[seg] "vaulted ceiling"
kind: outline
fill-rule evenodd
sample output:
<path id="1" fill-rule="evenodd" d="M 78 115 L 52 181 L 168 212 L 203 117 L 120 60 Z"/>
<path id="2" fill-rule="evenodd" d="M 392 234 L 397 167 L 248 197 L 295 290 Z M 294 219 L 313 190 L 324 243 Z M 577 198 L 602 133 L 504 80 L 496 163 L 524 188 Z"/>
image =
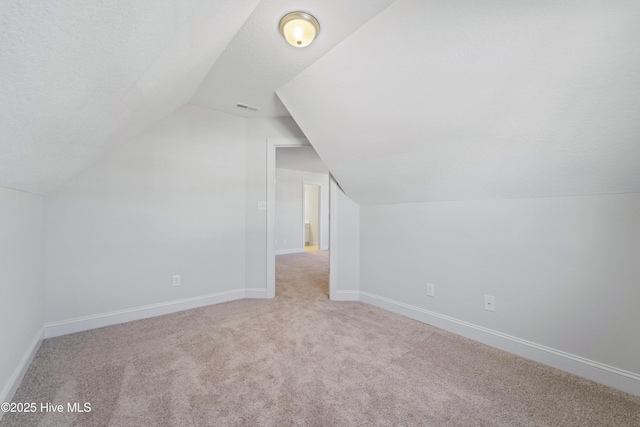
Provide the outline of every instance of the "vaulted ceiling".
<path id="1" fill-rule="evenodd" d="M 292 115 L 346 193 L 361 204 L 640 192 L 640 3 L 635 0 L 536 0 L 522 3 L 509 0 L 355 0 L 351 1 L 233 0 L 178 0 L 82 2 L 68 0 L 40 3 L 4 0 L 0 16 L 0 186 L 43 194 L 59 185 L 158 120 L 187 103 L 247 117 Z M 277 31 L 278 18 L 295 8 L 310 11 L 320 20 L 321 32 L 312 46 L 299 50 L 286 45 Z M 236 102 L 262 107 L 256 114 L 235 109 Z"/>
<path id="2" fill-rule="evenodd" d="M 312 146 L 306 146 L 302 147 L 281 147 L 277 148 L 276 163 L 276 168 L 296 170 L 301 171 L 322 174 L 328 173 L 328 169 L 316 152 Z"/>
<path id="3" fill-rule="evenodd" d="M 280 89 L 278 95 L 347 194 L 362 204 L 579 195 L 610 193 L 640 192 L 640 2 L 632 0 L 572 1 L 565 0 L 516 2 L 505 0 L 398 0 Z"/>
<path id="4" fill-rule="evenodd" d="M 262 0 L 207 75 L 191 101 L 195 105 L 246 117 L 277 117 L 290 115 L 275 94 L 275 90 L 287 82 L 330 50 L 391 3 L 394 0 L 297 0 Z M 284 15 L 295 10 L 310 11 L 320 22 L 320 33 L 311 45 L 303 49 L 294 48 L 286 44 L 278 29 L 279 20 Z M 237 103 L 259 107 L 257 112 L 236 109 Z"/>
<path id="5" fill-rule="evenodd" d="M 37 1 L 3 0 L 0 15 L 0 186 L 41 194 L 55 188 L 96 161 L 114 147 L 120 145 L 155 122 L 188 102 L 215 62 L 258 3 L 258 0 L 147 0 L 81 1 L 61 0 L 41 2 Z"/>

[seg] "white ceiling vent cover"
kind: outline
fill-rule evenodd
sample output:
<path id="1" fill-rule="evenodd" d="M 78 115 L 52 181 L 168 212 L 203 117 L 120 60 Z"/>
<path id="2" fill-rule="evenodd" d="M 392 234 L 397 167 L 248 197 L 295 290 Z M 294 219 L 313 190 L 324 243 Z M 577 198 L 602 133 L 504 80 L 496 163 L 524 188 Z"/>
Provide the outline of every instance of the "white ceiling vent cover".
<path id="1" fill-rule="evenodd" d="M 235 105 L 238 108 L 247 110 L 255 112 L 259 110 L 261 108 L 244 104 L 239 103 Z"/>

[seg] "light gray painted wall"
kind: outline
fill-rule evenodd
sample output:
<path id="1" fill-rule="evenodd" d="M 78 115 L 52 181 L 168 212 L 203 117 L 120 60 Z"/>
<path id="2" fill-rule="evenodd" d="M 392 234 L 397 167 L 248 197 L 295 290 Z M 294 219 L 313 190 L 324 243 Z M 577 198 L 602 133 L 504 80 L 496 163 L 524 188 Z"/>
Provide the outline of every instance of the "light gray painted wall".
<path id="1" fill-rule="evenodd" d="M 331 295 L 333 300 L 359 300 L 361 267 L 360 258 L 361 245 L 360 226 L 360 206 L 343 193 L 332 179 L 331 184 L 331 227 L 330 282 L 335 292 Z"/>
<path id="2" fill-rule="evenodd" d="M 640 194 L 611 195 L 528 199 L 404 204 L 361 207 L 361 266 L 363 291 L 408 304 L 634 373 L 640 373 L 640 344 L 637 328 L 640 323 Z M 483 310 L 484 294 L 496 296 L 495 313 Z M 435 298 L 425 296 L 427 282 L 435 284 Z"/>
<path id="3" fill-rule="evenodd" d="M 245 119 L 192 106 L 186 106 L 167 117 L 83 172 L 47 197 L 47 321 L 52 322 L 245 288 Z M 182 286 L 172 286 L 172 275 L 181 275 Z"/>
<path id="4" fill-rule="evenodd" d="M 301 242 L 302 238 L 303 200 L 302 180 L 295 177 L 299 174 L 294 171 L 276 168 L 276 196 L 275 201 L 276 206 L 275 210 L 276 226 L 276 254 L 305 251 Z"/>
<path id="5" fill-rule="evenodd" d="M 301 138 L 305 136 L 291 117 L 280 117 L 278 118 L 259 118 L 247 119 L 246 162 L 246 287 L 254 289 L 266 289 L 266 211 L 256 209 L 258 202 L 267 200 L 266 165 L 267 138 Z"/>
<path id="6" fill-rule="evenodd" d="M 320 187 L 315 185 L 310 185 L 304 184 L 304 222 L 309 224 L 309 235 L 308 237 L 310 245 L 318 245 L 319 241 L 320 213 Z"/>
<path id="7" fill-rule="evenodd" d="M 305 183 L 312 183 L 321 186 L 321 214 L 320 218 L 322 238 L 322 249 L 326 250 L 328 242 L 329 206 L 329 174 L 321 174 L 276 168 L 276 238 L 277 242 L 276 253 L 282 253 L 296 251 L 304 251 L 303 242 L 303 218 L 304 196 L 303 187 Z"/>
<path id="8" fill-rule="evenodd" d="M 10 400 L 20 377 L 23 365 L 27 364 L 32 348 L 38 345 L 41 338 L 44 321 L 45 247 L 44 197 L 0 187 L 0 273 L 0 325 L 2 325 L 2 343 L 0 353 L 0 402 Z"/>

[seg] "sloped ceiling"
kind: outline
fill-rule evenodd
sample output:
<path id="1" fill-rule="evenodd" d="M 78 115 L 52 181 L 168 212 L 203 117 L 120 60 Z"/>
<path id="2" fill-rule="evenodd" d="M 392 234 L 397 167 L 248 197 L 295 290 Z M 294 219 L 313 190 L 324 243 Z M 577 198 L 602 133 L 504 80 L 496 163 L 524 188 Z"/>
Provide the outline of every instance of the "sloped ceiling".
<path id="1" fill-rule="evenodd" d="M 212 68 L 190 102 L 195 105 L 246 117 L 269 117 L 290 116 L 288 112 L 276 96 L 275 90 L 298 74 L 394 1 L 392 0 L 262 0 L 220 58 Z M 320 21 L 320 32 L 312 44 L 304 49 L 299 49 L 288 45 L 280 33 L 278 25 L 281 18 L 286 14 L 298 9 L 312 14 Z M 236 109 L 238 103 L 251 105 L 259 108 L 258 112 Z"/>
<path id="2" fill-rule="evenodd" d="M 288 169 L 316 173 L 328 173 L 328 169 L 312 146 L 306 146 L 302 147 L 277 147 L 276 166 L 277 168 Z"/>
<path id="3" fill-rule="evenodd" d="M 214 63 L 257 4 L 259 0 L 215 0 L 85 1 L 59 0 L 46 2 L 3 0 L 0 14 L 0 186 L 41 194 L 56 187 L 99 159 L 103 154 L 188 102 Z"/>
<path id="4" fill-rule="evenodd" d="M 640 191 L 640 2 L 633 0 L 570 1 L 564 0 L 517 2 L 509 0 L 398 0 L 276 92 L 347 194 L 362 204 L 579 195 Z"/>

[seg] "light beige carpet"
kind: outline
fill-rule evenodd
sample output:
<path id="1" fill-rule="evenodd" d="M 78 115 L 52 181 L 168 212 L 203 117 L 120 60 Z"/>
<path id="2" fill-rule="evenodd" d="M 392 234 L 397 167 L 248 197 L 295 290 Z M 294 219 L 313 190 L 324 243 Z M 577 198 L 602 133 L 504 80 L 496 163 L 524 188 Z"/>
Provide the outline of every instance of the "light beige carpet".
<path id="1" fill-rule="evenodd" d="M 91 412 L 82 414 L 57 413 L 7 414 L 0 424 L 4 426 L 150 426 L 154 425 L 181 426 L 213 425 L 274 426 L 305 425 L 313 426 L 412 425 L 437 426 L 640 426 L 640 399 L 362 303 L 341 303 L 328 301 L 328 256 L 324 251 L 279 256 L 277 262 L 277 297 L 272 300 L 242 300 L 45 340 L 16 395 L 15 402 L 91 403 Z"/>

